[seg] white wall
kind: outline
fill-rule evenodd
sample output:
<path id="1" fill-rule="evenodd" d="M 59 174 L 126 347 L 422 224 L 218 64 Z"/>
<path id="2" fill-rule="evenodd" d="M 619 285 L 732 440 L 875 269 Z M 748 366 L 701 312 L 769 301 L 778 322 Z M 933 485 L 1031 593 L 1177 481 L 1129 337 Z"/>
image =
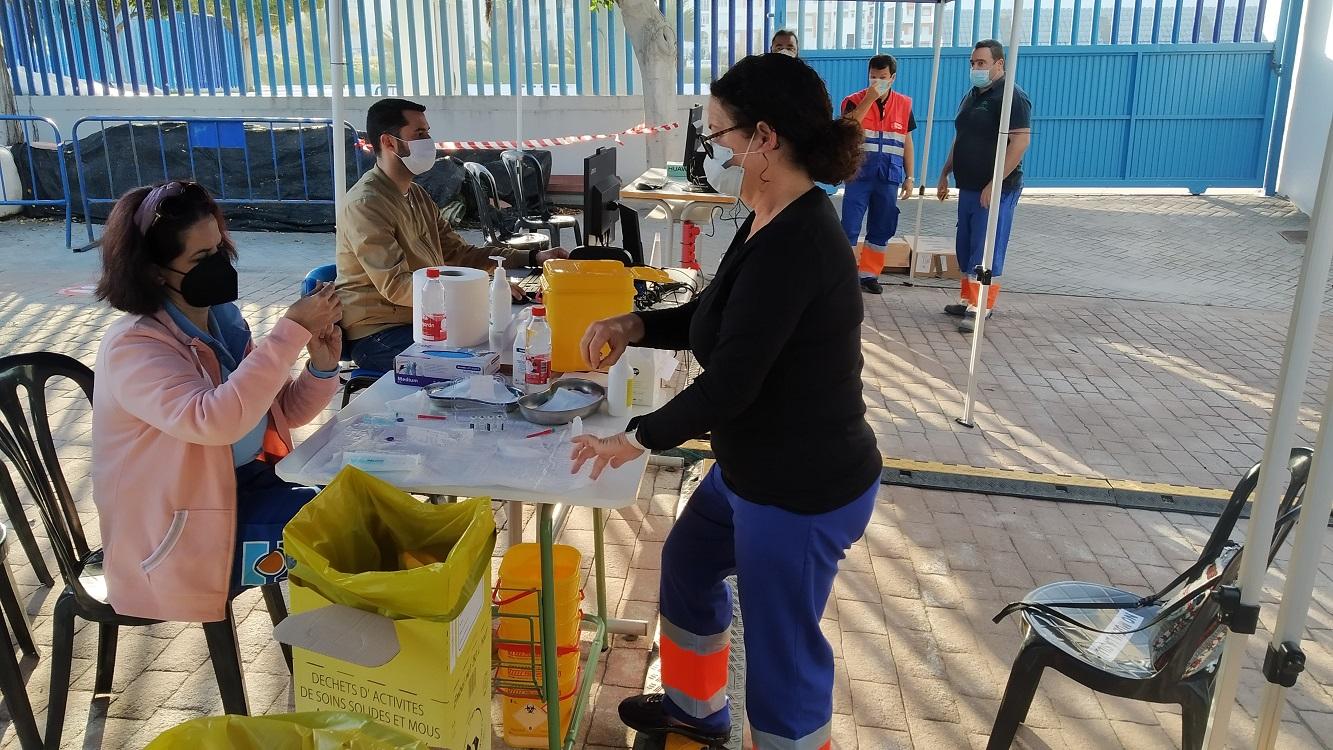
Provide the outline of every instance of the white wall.
<path id="1" fill-rule="evenodd" d="M 1306 214 L 1312 211 L 1330 126 L 1333 121 L 1333 33 L 1333 4 L 1323 0 L 1306 0 L 1292 88 L 1288 123 L 1284 139 L 1277 186 L 1278 192 L 1287 196 Z"/>
<path id="2" fill-rule="evenodd" d="M 66 139 L 71 139 L 74 122 L 82 117 L 94 115 L 122 116 L 330 117 L 329 99 L 312 97 L 273 98 L 168 96 L 164 97 L 17 96 L 17 111 L 54 119 Z M 643 104 L 641 96 L 601 97 L 524 97 L 524 138 L 532 138 L 607 133 L 624 130 L 643 122 Z M 435 140 L 482 140 L 513 139 L 515 134 L 515 100 L 510 97 L 424 97 L 414 99 L 428 108 L 427 113 Z M 555 175 L 582 175 L 582 159 L 601 145 L 613 144 L 608 140 L 552 148 Z M 618 157 L 618 168 L 625 180 L 637 177 L 644 169 L 646 156 L 642 136 L 623 137 L 623 148 Z M 364 129 L 366 110 L 377 98 L 355 97 L 346 100 L 347 119 L 359 129 Z M 670 133 L 672 154 L 683 151 L 684 128 Z M 680 123 L 684 124 L 689 106 L 703 100 L 693 97 L 677 97 L 681 108 Z M 96 129 L 86 125 L 79 135 L 85 136 Z"/>

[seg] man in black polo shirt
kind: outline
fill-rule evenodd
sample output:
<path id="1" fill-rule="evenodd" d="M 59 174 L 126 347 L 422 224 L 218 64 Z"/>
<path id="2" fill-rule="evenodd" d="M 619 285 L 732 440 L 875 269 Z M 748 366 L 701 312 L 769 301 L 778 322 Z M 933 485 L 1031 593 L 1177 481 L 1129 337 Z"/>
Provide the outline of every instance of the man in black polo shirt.
<path id="1" fill-rule="evenodd" d="M 982 262 L 991 191 L 991 182 L 998 145 L 1005 72 L 1003 46 L 994 39 L 977 42 L 971 57 L 971 89 L 963 99 L 955 120 L 956 136 L 940 176 L 937 193 L 941 202 L 949 196 L 949 174 L 953 174 L 959 193 L 956 253 L 962 273 L 960 303 L 945 306 L 945 312 L 963 318 L 958 330 L 970 333 L 974 328 L 980 286 L 976 279 L 976 269 Z M 991 271 L 993 277 L 1001 276 L 1014 213 L 1022 191 L 1022 158 L 1030 143 L 1031 103 L 1025 92 L 1015 84 L 1014 89 L 994 252 Z M 999 290 L 999 284 L 992 282 L 988 295 L 987 314 L 989 319 Z"/>

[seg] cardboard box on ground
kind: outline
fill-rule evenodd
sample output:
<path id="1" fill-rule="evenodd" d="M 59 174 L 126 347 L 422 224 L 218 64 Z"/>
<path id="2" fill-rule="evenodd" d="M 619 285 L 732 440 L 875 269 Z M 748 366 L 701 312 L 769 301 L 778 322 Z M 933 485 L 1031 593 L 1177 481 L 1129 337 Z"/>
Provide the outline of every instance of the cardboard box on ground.
<path id="1" fill-rule="evenodd" d="M 321 644 L 318 650 L 293 648 L 293 681 L 296 711 L 337 710 L 362 714 L 386 726 L 408 732 L 434 747 L 464 750 L 488 750 L 491 746 L 491 632 L 489 612 L 489 575 L 478 584 L 462 614 L 451 623 L 409 619 L 389 621 L 391 628 L 355 629 L 363 635 L 363 644 Z M 363 666 L 321 652 L 326 650 L 357 658 L 343 649 L 359 647 L 377 652 L 389 641 L 397 641 L 397 654 L 380 666 Z M 295 584 L 291 588 L 292 616 L 338 607 L 313 590 Z M 349 610 L 373 618 L 379 615 Z"/>
<path id="2" fill-rule="evenodd" d="M 431 747 L 452 750 L 489 750 L 492 744 L 491 691 L 490 562 L 496 534 L 489 498 L 475 498 L 443 506 L 425 504 L 380 479 L 347 466 L 284 529 L 284 550 L 290 558 L 291 614 L 274 629 L 276 639 L 292 646 L 294 699 L 296 711 L 351 711 L 422 739 Z"/>
<path id="3" fill-rule="evenodd" d="M 934 278 L 956 280 L 962 278 L 955 255 L 949 254 L 917 253 L 914 258 L 916 266 L 915 276 L 919 278 Z"/>
<path id="4" fill-rule="evenodd" d="M 896 274 L 907 273 L 911 264 L 912 249 L 909 241 L 901 237 L 894 237 L 889 241 L 886 248 L 884 273 Z"/>

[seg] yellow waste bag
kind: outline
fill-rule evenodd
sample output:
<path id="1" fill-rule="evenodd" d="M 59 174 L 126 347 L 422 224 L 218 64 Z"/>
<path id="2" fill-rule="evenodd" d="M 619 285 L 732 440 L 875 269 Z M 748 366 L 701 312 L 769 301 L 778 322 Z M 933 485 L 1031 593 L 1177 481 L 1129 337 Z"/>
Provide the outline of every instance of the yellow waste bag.
<path id="1" fill-rule="evenodd" d="M 188 721 L 161 734 L 149 744 L 145 750 L 324 750 L 428 750 L 427 744 L 411 736 L 377 723 L 361 715 L 341 712 L 308 712 L 268 716 L 250 717 L 229 715 L 208 717 Z"/>
<path id="2" fill-rule="evenodd" d="M 488 574 L 497 533 L 489 499 L 482 497 L 440 506 L 425 503 L 375 477 L 349 465 L 290 521 L 284 531 L 284 550 L 293 562 L 289 575 L 297 584 L 313 589 L 332 602 L 392 618 L 451 621 L 462 611 L 484 574 Z M 404 552 L 417 559 L 436 561 L 403 570 Z"/>

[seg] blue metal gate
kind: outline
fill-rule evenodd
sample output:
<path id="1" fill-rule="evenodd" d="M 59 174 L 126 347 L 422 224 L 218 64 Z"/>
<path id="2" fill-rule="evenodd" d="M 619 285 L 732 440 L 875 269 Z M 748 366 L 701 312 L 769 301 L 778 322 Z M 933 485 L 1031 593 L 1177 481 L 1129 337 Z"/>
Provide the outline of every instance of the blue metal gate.
<path id="1" fill-rule="evenodd" d="M 1261 187 L 1274 103 L 1273 45 L 1266 42 L 1167 47 L 1159 45 L 1042 46 L 1022 49 L 1018 83 L 1034 101 L 1032 146 L 1025 161 L 1026 183 L 1035 186 L 1183 187 L 1197 193 L 1208 187 Z M 953 114 L 967 87 L 969 48 L 947 48 L 942 52 L 940 94 L 929 162 L 933 171 L 943 164 L 953 137 Z M 845 50 L 802 54 L 824 77 L 834 101 L 866 87 L 869 51 Z M 911 97 L 919 127 L 915 143 L 923 145 L 932 51 L 919 48 L 890 51 L 900 62 L 896 89 Z M 934 185 L 937 174 L 924 176 L 925 185 Z"/>

